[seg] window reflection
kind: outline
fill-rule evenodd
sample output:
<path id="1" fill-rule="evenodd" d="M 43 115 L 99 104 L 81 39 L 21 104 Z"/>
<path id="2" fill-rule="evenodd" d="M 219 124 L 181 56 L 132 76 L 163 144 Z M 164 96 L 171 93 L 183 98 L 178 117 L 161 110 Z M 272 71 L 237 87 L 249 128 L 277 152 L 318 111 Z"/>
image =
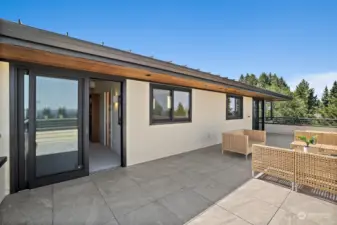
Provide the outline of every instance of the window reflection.
<path id="1" fill-rule="evenodd" d="M 228 97 L 227 98 L 227 118 L 230 119 L 239 119 L 243 118 L 242 112 L 243 110 L 243 101 L 242 97 L 230 96 Z"/>
<path id="2" fill-rule="evenodd" d="M 72 80 L 44 77 L 37 76 L 36 79 L 36 159 L 36 175 L 39 176 L 54 174 L 77 169 L 78 165 L 78 80 Z"/>
<path id="3" fill-rule="evenodd" d="M 189 92 L 175 91 L 174 92 L 174 117 L 175 119 L 184 118 L 188 118 L 189 116 L 189 105 L 190 103 Z"/>
<path id="4" fill-rule="evenodd" d="M 153 118 L 158 120 L 163 119 L 169 119 L 170 117 L 171 104 L 171 100 L 170 91 L 168 90 L 154 89 L 153 92 Z"/>

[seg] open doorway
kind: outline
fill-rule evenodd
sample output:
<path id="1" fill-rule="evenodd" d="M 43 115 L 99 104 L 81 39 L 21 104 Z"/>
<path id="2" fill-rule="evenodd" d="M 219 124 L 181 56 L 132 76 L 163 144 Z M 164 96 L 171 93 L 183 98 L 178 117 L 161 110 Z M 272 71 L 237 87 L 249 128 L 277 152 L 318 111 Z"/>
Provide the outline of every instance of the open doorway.
<path id="1" fill-rule="evenodd" d="M 121 166 L 121 100 L 120 96 L 121 88 L 121 83 L 112 81 L 93 79 L 90 81 L 89 112 L 89 171 L 91 173 L 103 170 L 114 168 Z"/>

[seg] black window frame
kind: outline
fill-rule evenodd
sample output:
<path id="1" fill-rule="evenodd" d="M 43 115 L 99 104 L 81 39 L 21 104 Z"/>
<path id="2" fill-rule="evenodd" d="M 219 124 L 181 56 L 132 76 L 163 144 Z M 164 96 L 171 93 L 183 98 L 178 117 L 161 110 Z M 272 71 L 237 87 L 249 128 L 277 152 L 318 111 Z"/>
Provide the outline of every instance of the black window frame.
<path id="1" fill-rule="evenodd" d="M 150 100 L 149 109 L 150 121 L 150 125 L 165 124 L 183 123 L 187 123 L 192 122 L 192 90 L 188 88 L 173 86 L 157 84 L 150 83 L 150 97 L 149 102 Z M 154 119 L 153 114 L 153 95 L 154 89 L 165 90 L 171 91 L 170 92 L 171 102 L 171 106 L 169 118 L 167 119 Z M 188 118 L 180 118 L 178 119 L 174 117 L 174 91 L 185 92 L 189 94 L 189 109 Z"/>
<path id="2" fill-rule="evenodd" d="M 244 107 L 243 96 L 233 95 L 228 95 L 227 93 L 226 100 L 226 120 L 232 120 L 243 119 L 243 109 Z M 229 115 L 229 111 L 228 104 L 229 98 L 233 98 L 237 99 L 241 101 L 240 108 L 240 114 L 239 116 L 235 116 Z"/>

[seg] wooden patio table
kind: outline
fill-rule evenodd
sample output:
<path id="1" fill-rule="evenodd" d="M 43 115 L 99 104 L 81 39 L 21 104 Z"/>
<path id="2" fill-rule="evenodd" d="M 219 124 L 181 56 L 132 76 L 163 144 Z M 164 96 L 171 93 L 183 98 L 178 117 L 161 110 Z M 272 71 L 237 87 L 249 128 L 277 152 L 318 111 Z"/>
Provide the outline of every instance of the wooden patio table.
<path id="1" fill-rule="evenodd" d="M 296 151 L 298 151 L 303 152 L 304 150 L 305 145 L 306 147 L 306 143 L 299 141 L 295 141 L 291 143 L 290 148 Z M 311 144 L 313 145 L 309 145 L 308 149 L 308 153 L 313 153 L 320 154 L 320 152 L 321 144 Z"/>
<path id="2" fill-rule="evenodd" d="M 337 156 L 337 146 L 332 145 L 320 144 L 316 144 L 312 145 L 309 145 L 308 150 L 309 153 L 314 153 L 324 155 Z M 291 149 L 293 149 L 297 151 L 304 151 L 304 147 L 307 145 L 303 142 L 297 141 L 295 141 L 291 143 Z"/>

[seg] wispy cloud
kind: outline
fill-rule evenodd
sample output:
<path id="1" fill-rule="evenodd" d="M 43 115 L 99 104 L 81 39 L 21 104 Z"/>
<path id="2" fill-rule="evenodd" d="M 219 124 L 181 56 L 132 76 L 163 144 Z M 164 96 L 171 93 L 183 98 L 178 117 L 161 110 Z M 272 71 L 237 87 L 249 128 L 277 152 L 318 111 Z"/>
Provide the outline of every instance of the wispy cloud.
<path id="1" fill-rule="evenodd" d="M 303 78 L 304 79 L 309 82 L 310 86 L 310 87 L 315 89 L 315 93 L 317 94 L 320 99 L 322 95 L 325 87 L 326 86 L 328 86 L 329 90 L 331 88 L 334 81 L 337 80 L 337 72 L 326 72 L 328 73 L 324 73 L 312 74 L 295 76 L 289 80 L 288 79 L 288 84 L 289 84 L 292 91 L 296 89 L 296 87 L 300 82 Z"/>

